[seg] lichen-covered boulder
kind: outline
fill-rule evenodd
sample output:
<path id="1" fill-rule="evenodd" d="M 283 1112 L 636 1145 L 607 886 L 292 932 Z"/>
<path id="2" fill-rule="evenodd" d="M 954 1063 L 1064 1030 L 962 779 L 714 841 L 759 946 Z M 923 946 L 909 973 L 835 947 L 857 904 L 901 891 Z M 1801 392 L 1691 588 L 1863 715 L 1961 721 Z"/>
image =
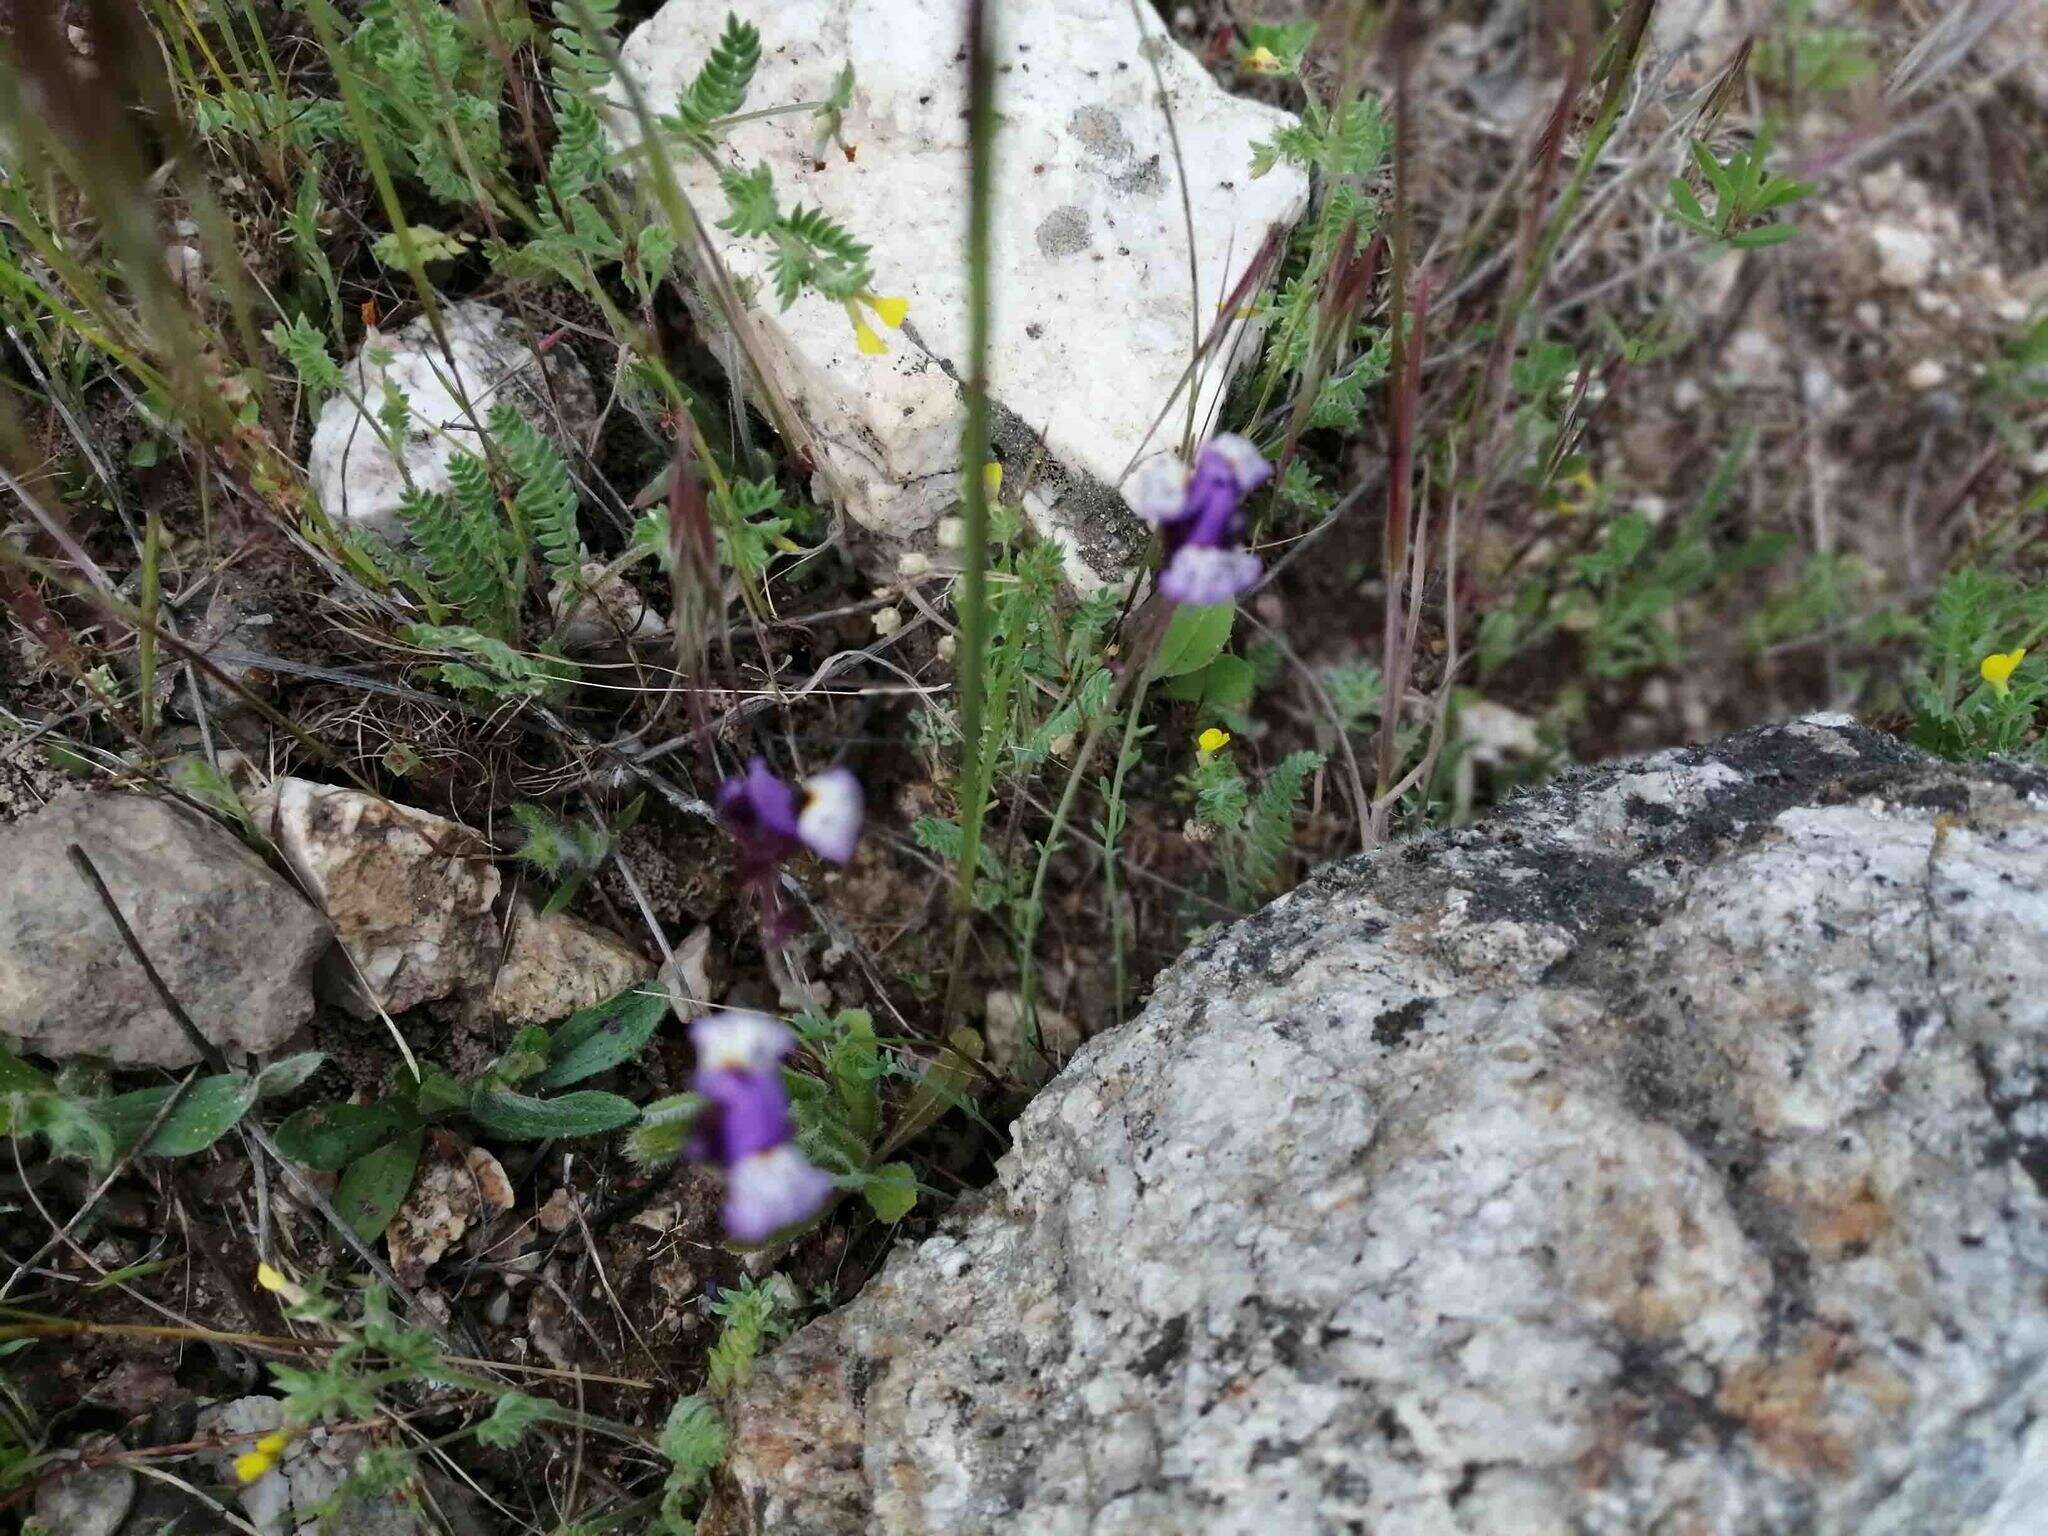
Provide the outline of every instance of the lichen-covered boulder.
<path id="1" fill-rule="evenodd" d="M 810 112 L 762 114 L 731 129 L 715 163 L 675 156 L 681 188 L 706 215 L 702 233 L 737 280 L 757 289 L 749 327 L 769 396 L 793 407 L 795 444 L 869 545 L 931 547 L 934 524 L 959 503 L 967 339 L 965 8 L 955 0 L 672 0 L 627 40 L 622 62 L 651 112 L 676 99 L 713 51 L 729 9 L 760 28 L 761 56 L 748 107 L 825 101 L 849 64 L 854 88 L 836 141 L 824 141 Z M 1025 517 L 1066 552 L 1068 574 L 1083 588 L 1123 577 L 1145 537 L 1117 489 L 1135 456 L 1177 443 L 1187 410 L 1168 407 L 1190 364 L 1193 331 L 1214 327 L 1275 227 L 1289 227 L 1307 204 L 1306 176 L 1285 163 L 1255 177 L 1253 147 L 1296 122 L 1288 113 L 1232 95 L 1162 31 L 1154 9 L 1120 0 L 1009 0 L 996 7 L 999 135 L 995 178 L 991 384 L 998 449 L 1020 472 Z M 721 168 L 769 169 L 783 207 L 817 206 L 866 244 L 880 294 L 908 299 L 908 322 L 899 333 L 865 310 L 857 318 L 886 337 L 889 356 L 863 354 L 846 309 L 812 292 L 778 306 L 765 242 L 716 227 L 725 210 Z M 1196 420 L 1210 421 L 1232 374 L 1236 350 L 1226 344 L 1204 360 Z M 621 144 L 638 143 L 638 124 L 620 88 L 611 128 Z M 1192 293 L 1185 195 L 1191 208 L 1200 294 Z M 1160 79 L 1181 140 L 1178 163 L 1158 91 Z"/>
<path id="2" fill-rule="evenodd" d="M 733 1449 L 705 1533 L 1337 1533 L 1498 1536 L 2028 1536 L 2048 1511 L 2048 776 L 2015 767 L 1946 766 L 1838 719 L 1819 718 L 1565 778 L 1467 827 L 1328 868 L 1287 898 L 1196 946 L 1132 1023 L 1089 1044 L 1022 1116 L 996 1186 L 893 1261 L 856 1301 L 785 1343 L 733 1405 Z"/>

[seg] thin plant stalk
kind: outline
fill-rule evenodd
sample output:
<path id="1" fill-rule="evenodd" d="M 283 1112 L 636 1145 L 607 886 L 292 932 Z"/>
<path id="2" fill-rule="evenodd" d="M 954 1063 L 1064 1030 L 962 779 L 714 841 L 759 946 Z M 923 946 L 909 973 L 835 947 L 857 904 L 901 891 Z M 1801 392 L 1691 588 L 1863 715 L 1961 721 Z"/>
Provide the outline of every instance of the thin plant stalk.
<path id="1" fill-rule="evenodd" d="M 156 634 L 159 616 L 162 533 L 160 511 L 153 498 L 147 511 L 141 558 L 139 605 L 143 621 L 139 628 L 137 661 L 139 689 L 138 707 L 141 734 L 145 744 L 153 744 L 156 730 L 155 689 L 157 666 Z"/>
<path id="2" fill-rule="evenodd" d="M 988 353 L 990 344 L 995 80 L 992 27 L 987 0 L 971 0 L 967 10 L 969 151 L 967 259 L 968 271 L 968 341 L 963 438 L 964 485 L 964 568 L 956 591 L 961 634 L 958 692 L 962 737 L 962 780 L 968 798 L 960 808 L 962 839 L 954 902 L 955 932 L 948 1012 L 958 1012 L 987 801 L 987 776 L 984 770 L 984 695 L 988 633 L 988 487 L 984 469 L 989 457 Z"/>
<path id="3" fill-rule="evenodd" d="M 1114 1010 L 1117 1022 L 1122 1024 L 1126 985 L 1123 925 L 1118 914 L 1117 864 L 1117 844 L 1124 818 L 1123 799 L 1125 780 L 1136 751 L 1144 702 L 1150 679 L 1148 667 L 1134 688 L 1126 718 L 1125 731 L 1112 776 L 1103 830 L 1105 909 L 1111 937 Z"/>

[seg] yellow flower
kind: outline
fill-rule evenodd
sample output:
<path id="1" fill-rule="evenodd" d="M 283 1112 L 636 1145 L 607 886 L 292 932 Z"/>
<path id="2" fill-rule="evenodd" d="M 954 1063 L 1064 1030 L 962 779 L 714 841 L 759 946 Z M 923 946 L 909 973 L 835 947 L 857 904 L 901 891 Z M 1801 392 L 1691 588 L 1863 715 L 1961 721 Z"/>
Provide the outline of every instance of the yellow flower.
<path id="1" fill-rule="evenodd" d="M 243 1453 L 234 1458 L 233 1468 L 238 1481 L 244 1485 L 256 1482 L 272 1470 L 276 1462 L 276 1455 L 259 1449 Z"/>
<path id="2" fill-rule="evenodd" d="M 1285 67 L 1280 59 L 1264 44 L 1247 51 L 1241 58 L 1241 66 L 1251 72 L 1269 75 L 1282 73 Z"/>
<path id="3" fill-rule="evenodd" d="M 886 355 L 889 349 L 878 333 L 848 305 L 858 349 L 862 354 L 871 356 Z"/>
<path id="4" fill-rule="evenodd" d="M 991 500 L 999 499 L 1003 483 L 1003 467 L 999 462 L 991 461 L 984 466 L 983 477 L 987 497 Z"/>
<path id="5" fill-rule="evenodd" d="M 861 313 L 861 307 L 866 307 L 886 328 L 899 329 L 907 319 L 909 304 L 907 298 L 897 296 L 885 297 L 863 292 L 846 301 L 844 306 L 851 322 L 859 351 L 868 356 L 886 355 L 889 349 L 885 341 Z"/>
<path id="6" fill-rule="evenodd" d="M 286 1449 L 290 1442 L 290 1437 L 285 1431 L 275 1431 L 260 1438 L 256 1443 L 255 1451 L 274 1459 Z"/>
<path id="7" fill-rule="evenodd" d="M 1217 727 L 1210 727 L 1202 732 L 1197 740 L 1198 750 L 1205 759 L 1224 749 L 1232 739 L 1230 733 Z"/>
<path id="8" fill-rule="evenodd" d="M 267 1263 L 260 1263 L 256 1272 L 257 1283 L 265 1290 L 274 1293 L 284 1293 L 291 1285 L 279 1270 Z"/>
<path id="9" fill-rule="evenodd" d="M 1980 673 L 1984 681 L 1990 685 L 1996 695 L 2002 698 L 2008 694 L 2011 677 L 2028 652 L 2024 646 L 2012 651 L 1987 655 L 1980 664 Z"/>

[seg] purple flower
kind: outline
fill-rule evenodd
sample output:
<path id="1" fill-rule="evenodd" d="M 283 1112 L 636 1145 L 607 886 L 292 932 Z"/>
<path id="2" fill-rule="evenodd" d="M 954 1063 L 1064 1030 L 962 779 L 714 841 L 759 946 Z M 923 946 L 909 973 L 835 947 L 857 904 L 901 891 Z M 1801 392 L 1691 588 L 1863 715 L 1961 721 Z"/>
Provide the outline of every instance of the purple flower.
<path id="1" fill-rule="evenodd" d="M 1272 468 L 1251 442 L 1234 434 L 1220 434 L 1200 448 L 1191 473 L 1170 456 L 1155 457 L 1139 472 L 1128 497 L 1134 512 L 1160 529 L 1165 552 L 1157 587 L 1170 602 L 1205 605 L 1234 601 L 1256 581 L 1262 569 L 1259 559 L 1241 546 L 1247 527 L 1242 498 L 1270 478 Z"/>
<path id="2" fill-rule="evenodd" d="M 782 863 L 807 848 L 830 862 L 844 864 L 851 859 L 863 822 L 863 796 L 857 777 L 847 768 L 828 769 L 804 781 L 800 791 L 774 774 L 763 759 L 754 757 L 743 775 L 724 781 L 716 797 L 721 821 L 739 846 L 741 879 L 757 894 L 771 938 L 787 937 L 788 919 L 777 896 L 775 876 Z"/>
<path id="3" fill-rule="evenodd" d="M 689 1030 L 698 1058 L 693 1087 L 708 1103 L 689 1150 L 691 1157 L 720 1164 L 727 1182 L 722 1216 L 726 1230 L 737 1242 L 756 1244 L 811 1217 L 823 1207 L 833 1187 L 830 1177 L 808 1163 L 794 1141 L 794 1126 L 779 1064 L 796 1043 L 794 1033 L 775 1019 L 759 1013 L 738 1010 L 694 1020 Z"/>

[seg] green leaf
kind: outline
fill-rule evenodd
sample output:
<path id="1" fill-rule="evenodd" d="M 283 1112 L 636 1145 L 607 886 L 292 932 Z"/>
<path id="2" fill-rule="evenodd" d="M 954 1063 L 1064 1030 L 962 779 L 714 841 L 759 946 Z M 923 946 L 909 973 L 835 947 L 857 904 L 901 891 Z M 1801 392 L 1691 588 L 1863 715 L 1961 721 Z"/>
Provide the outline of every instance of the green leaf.
<path id="1" fill-rule="evenodd" d="M 592 1008 L 576 1013 L 555 1029 L 548 1064 L 533 1081 L 535 1088 L 565 1088 L 627 1061 L 644 1049 L 670 1010 L 666 994 L 636 987 Z"/>
<path id="2" fill-rule="evenodd" d="M 1220 655 L 1204 669 L 1171 679 L 1163 690 L 1168 698 L 1197 703 L 1204 713 L 1215 713 L 1240 709 L 1251 701 L 1254 692 L 1257 673 L 1247 660 L 1231 655 Z"/>
<path id="3" fill-rule="evenodd" d="M 1729 242 L 1732 247 L 1743 249 L 1754 249 L 1778 245 L 1795 237 L 1798 232 L 1797 226 L 1787 223 L 1779 223 L 1754 228 L 1733 236 Z"/>
<path id="4" fill-rule="evenodd" d="M 487 1088 L 478 1092 L 469 1110 L 472 1121 L 488 1132 L 512 1139 L 529 1140 L 583 1137 L 616 1129 L 637 1120 L 640 1109 L 629 1100 L 607 1092 L 581 1091 L 545 1100 L 497 1088 Z"/>
<path id="5" fill-rule="evenodd" d="M 334 1199 L 336 1210 L 362 1241 L 370 1243 L 383 1233 L 411 1188 L 424 1142 L 424 1130 L 414 1129 L 354 1160 L 342 1175 Z"/>
<path id="6" fill-rule="evenodd" d="M 498 1397 L 492 1413 L 475 1427 L 475 1438 L 483 1445 L 503 1449 L 515 1446 L 533 1426 L 548 1422 L 555 1416 L 555 1405 L 547 1400 L 517 1392 L 506 1392 Z"/>
<path id="7" fill-rule="evenodd" d="M 326 1053 L 308 1050 L 272 1063 L 258 1073 L 256 1081 L 258 1099 L 288 1095 L 305 1084 L 327 1060 Z"/>
<path id="8" fill-rule="evenodd" d="M 914 1171 L 908 1163 L 892 1162 L 873 1169 L 862 1187 L 862 1195 L 880 1221 L 891 1224 L 901 1220 L 913 1210 L 918 1198 L 918 1186 Z"/>
<path id="9" fill-rule="evenodd" d="M 49 1088 L 50 1084 L 48 1076 L 3 1047 L 0 1047 L 0 1094 Z"/>
<path id="10" fill-rule="evenodd" d="M 1707 226 L 1710 222 L 1704 208 L 1685 180 L 1681 177 L 1670 180 L 1669 189 L 1674 203 L 1680 215 L 1688 222 L 1696 226 Z"/>
<path id="11" fill-rule="evenodd" d="M 490 1074 L 493 1081 L 505 1084 L 527 1082 L 546 1067 L 550 1051 L 549 1031 L 538 1025 L 526 1025 L 518 1031 Z"/>
<path id="12" fill-rule="evenodd" d="M 659 1448 L 673 1465 L 666 1484 L 667 1497 L 675 1501 L 697 1489 L 725 1459 L 729 1436 L 714 1406 L 701 1395 L 692 1395 L 677 1400 L 660 1435 Z"/>
<path id="13" fill-rule="evenodd" d="M 413 1090 L 414 1105 L 419 1116 L 427 1118 L 452 1110 L 466 1109 L 474 1096 L 472 1089 L 439 1067 L 428 1065 L 423 1068 L 420 1079 Z"/>
<path id="14" fill-rule="evenodd" d="M 629 1160 L 644 1167 L 671 1161 L 682 1154 L 694 1133 L 697 1122 L 706 1106 L 706 1100 L 694 1093 L 685 1093 L 657 1100 L 644 1107 L 641 1120 L 627 1136 L 625 1147 Z"/>
<path id="15" fill-rule="evenodd" d="M 904 1108 L 901 1118 L 878 1150 L 885 1157 L 923 1132 L 950 1108 L 967 1105 L 967 1089 L 987 1074 L 980 1064 L 986 1049 L 980 1033 L 964 1026 L 951 1032 L 948 1043 L 930 1064 Z"/>
<path id="16" fill-rule="evenodd" d="M 294 1162 L 322 1171 L 338 1171 L 385 1143 L 411 1124 L 413 1117 L 397 1100 L 388 1099 L 370 1105 L 342 1104 L 320 1105 L 298 1111 L 283 1122 L 273 1134 L 280 1151 Z"/>
<path id="17" fill-rule="evenodd" d="M 1174 678 L 1207 667 L 1222 651 L 1230 636 L 1236 612 L 1234 604 L 1176 607 L 1151 666 L 1151 675 L 1156 679 Z"/>
<path id="18" fill-rule="evenodd" d="M 256 1080 L 243 1074 L 227 1074 L 197 1079 L 182 1095 L 139 1151 L 140 1155 L 176 1157 L 194 1154 L 213 1144 L 240 1120 L 257 1098 Z M 140 1139 L 178 1089 L 175 1084 L 117 1095 L 94 1106 L 96 1115 L 119 1148 L 126 1149 Z"/>
<path id="19" fill-rule="evenodd" d="M 781 222 L 781 214 L 775 195 L 771 168 L 764 163 L 747 169 L 725 168 L 720 171 L 721 184 L 729 206 L 728 216 L 718 222 L 720 227 L 740 237 L 766 235 Z"/>

